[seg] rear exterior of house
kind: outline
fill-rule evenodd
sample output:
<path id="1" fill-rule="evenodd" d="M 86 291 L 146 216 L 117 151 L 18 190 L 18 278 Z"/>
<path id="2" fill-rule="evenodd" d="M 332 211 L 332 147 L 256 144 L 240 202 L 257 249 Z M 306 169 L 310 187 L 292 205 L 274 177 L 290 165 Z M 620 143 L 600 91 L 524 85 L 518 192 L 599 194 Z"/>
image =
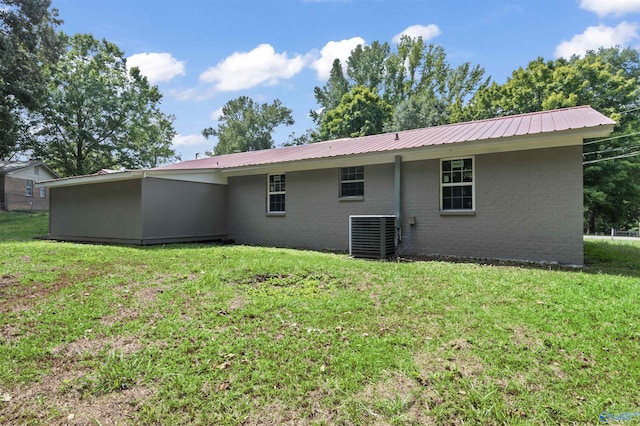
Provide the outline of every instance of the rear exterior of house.
<path id="1" fill-rule="evenodd" d="M 395 252 L 402 255 L 432 255 L 583 264 L 582 219 L 582 143 L 585 138 L 607 136 L 615 123 L 587 106 L 489 120 L 271 150 L 242 153 L 185 162 L 146 171 L 131 171 L 104 177 L 88 176 L 44 183 L 51 188 L 50 237 L 57 239 L 153 244 L 162 242 L 231 239 L 243 244 L 339 251 L 350 250 L 350 216 L 394 216 Z"/>
<path id="2" fill-rule="evenodd" d="M 475 206 L 468 210 L 442 210 L 441 160 L 401 161 L 401 189 L 400 227 L 402 234 L 397 250 L 404 255 L 434 255 L 558 262 L 565 264 L 583 264 L 582 223 L 582 151 L 580 146 L 467 156 L 459 158 L 472 160 Z M 228 236 L 238 243 L 342 251 L 349 250 L 349 215 L 396 215 L 394 179 L 395 163 L 363 166 L 364 197 L 340 197 L 341 168 L 334 168 L 286 173 L 286 213 L 265 213 L 266 175 L 231 177 L 228 184 Z"/>
<path id="3" fill-rule="evenodd" d="M 38 210 L 39 211 L 45 211 L 49 209 L 49 189 L 45 187 L 36 187 L 36 182 L 42 180 L 55 179 L 60 177 L 50 169 L 42 161 L 18 161 L 16 162 L 0 162 L 0 210 L 13 211 L 17 210 L 26 211 Z"/>

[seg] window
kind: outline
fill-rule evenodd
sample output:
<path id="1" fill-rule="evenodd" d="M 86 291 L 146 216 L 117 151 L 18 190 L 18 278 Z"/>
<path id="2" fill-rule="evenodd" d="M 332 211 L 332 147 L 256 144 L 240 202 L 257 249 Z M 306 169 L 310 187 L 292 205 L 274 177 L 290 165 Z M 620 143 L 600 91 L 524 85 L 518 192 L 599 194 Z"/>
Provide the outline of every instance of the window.
<path id="1" fill-rule="evenodd" d="M 272 174 L 268 176 L 268 213 L 285 213 L 285 174 Z"/>
<path id="2" fill-rule="evenodd" d="M 31 180 L 27 180 L 26 183 L 26 196 L 27 196 L 31 197 L 33 194 L 33 181 Z"/>
<path id="3" fill-rule="evenodd" d="M 341 168 L 340 187 L 340 197 L 364 197 L 364 166 L 358 166 L 356 167 L 351 167 Z"/>
<path id="4" fill-rule="evenodd" d="M 469 158 L 441 160 L 441 210 L 474 210 L 474 180 L 473 157 Z"/>
<path id="5" fill-rule="evenodd" d="M 46 188 L 42 187 L 40 188 L 39 189 L 39 194 L 40 198 L 46 198 Z"/>

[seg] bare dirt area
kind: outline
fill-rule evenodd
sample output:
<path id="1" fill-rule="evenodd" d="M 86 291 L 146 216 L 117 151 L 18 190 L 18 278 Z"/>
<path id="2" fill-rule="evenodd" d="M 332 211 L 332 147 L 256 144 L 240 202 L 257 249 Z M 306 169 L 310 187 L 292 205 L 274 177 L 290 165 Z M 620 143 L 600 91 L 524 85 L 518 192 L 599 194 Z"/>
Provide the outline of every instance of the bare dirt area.
<path id="1" fill-rule="evenodd" d="M 153 389 L 137 384 L 121 391 L 106 393 L 97 392 L 94 385 L 96 373 L 82 361 L 108 349 L 117 353 L 128 354 L 140 351 L 144 347 L 133 337 L 91 339 L 83 338 L 54 348 L 51 352 L 51 368 L 49 374 L 45 375 L 37 383 L 17 386 L 13 389 L 0 389 L 0 420 L 9 425 L 35 424 L 58 425 L 118 425 L 130 423 L 134 418 L 136 412 L 154 393 Z"/>
<path id="2" fill-rule="evenodd" d="M 104 356 L 105 352 L 127 355 L 142 351 L 144 347 L 135 336 L 120 336 L 106 337 L 101 335 L 88 334 L 74 341 L 62 344 L 52 349 L 48 358 L 42 360 L 42 367 L 49 371 L 35 383 L 19 384 L 12 388 L 0 388 L 0 423 L 10 425 L 118 425 L 134 423 L 136 414 L 144 403 L 154 396 L 155 389 L 137 382 L 120 391 L 102 392 L 97 385 L 97 373 L 90 365 L 96 365 L 95 358 Z M 20 275 L 0 275 L 0 313 L 25 311 L 67 287 L 101 274 L 100 270 L 86 271 L 72 277 L 64 273 L 49 283 L 26 283 Z M 0 325 L 0 332 L 7 342 L 18 340 L 25 333 L 19 326 L 9 323 Z M 136 309 L 124 307 L 110 317 L 103 319 L 102 323 L 109 323 L 126 321 L 137 316 Z M 133 288 L 129 291 L 143 306 L 153 302 L 156 290 L 150 292 Z"/>
<path id="3" fill-rule="evenodd" d="M 25 280 L 20 274 L 7 274 L 0 276 L 0 313 L 17 312 L 27 310 L 45 299 L 49 296 L 56 293 L 65 288 L 100 275 L 100 270 L 84 270 L 80 275 L 72 276 L 62 272 L 55 280 L 46 283 L 33 281 L 29 279 Z M 56 272 L 57 268 L 52 268 L 50 272 Z M 26 260 L 23 257 L 23 261 L 30 261 L 30 259 Z"/>

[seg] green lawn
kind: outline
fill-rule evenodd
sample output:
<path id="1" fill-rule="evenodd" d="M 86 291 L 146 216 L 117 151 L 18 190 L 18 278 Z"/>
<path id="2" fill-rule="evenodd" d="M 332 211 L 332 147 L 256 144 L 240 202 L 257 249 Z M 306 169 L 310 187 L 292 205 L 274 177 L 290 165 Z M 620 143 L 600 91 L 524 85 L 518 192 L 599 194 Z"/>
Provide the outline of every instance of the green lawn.
<path id="1" fill-rule="evenodd" d="M 87 245 L 27 240 L 28 235 L 46 234 L 46 216 L 6 219 L 0 217 L 0 424 L 246 424 L 358 425 L 483 424 L 598 424 L 601 413 L 616 415 L 640 412 L 640 243 L 591 241 L 585 244 L 589 266 L 581 270 L 550 270 L 545 268 L 438 262 L 375 262 L 316 252 L 240 246 L 172 245 L 145 248 Z M 637 417 L 624 424 L 639 424 Z"/>

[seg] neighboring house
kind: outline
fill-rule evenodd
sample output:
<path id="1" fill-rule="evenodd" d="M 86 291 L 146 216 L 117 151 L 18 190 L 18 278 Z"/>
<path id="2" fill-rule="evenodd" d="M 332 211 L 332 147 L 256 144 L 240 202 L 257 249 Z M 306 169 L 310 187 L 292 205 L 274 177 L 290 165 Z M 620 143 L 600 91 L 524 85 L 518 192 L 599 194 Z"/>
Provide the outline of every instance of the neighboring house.
<path id="1" fill-rule="evenodd" d="M 583 218 L 582 140 L 609 135 L 615 122 L 587 106 L 406 131 L 284 148 L 227 155 L 184 162 L 160 168 L 70 178 L 43 183 L 51 189 L 50 239 L 144 244 L 221 239 L 230 239 L 245 244 L 343 251 L 350 247 L 350 215 L 393 215 L 397 219 L 395 232 L 398 252 L 407 255 L 435 255 L 559 262 L 565 264 L 583 264 L 582 222 Z"/>
<path id="2" fill-rule="evenodd" d="M 4 162 L 0 161 L 0 210 L 49 210 L 49 190 L 44 187 L 36 187 L 35 182 L 42 180 L 56 179 L 60 177 L 41 161 L 22 161 Z"/>

